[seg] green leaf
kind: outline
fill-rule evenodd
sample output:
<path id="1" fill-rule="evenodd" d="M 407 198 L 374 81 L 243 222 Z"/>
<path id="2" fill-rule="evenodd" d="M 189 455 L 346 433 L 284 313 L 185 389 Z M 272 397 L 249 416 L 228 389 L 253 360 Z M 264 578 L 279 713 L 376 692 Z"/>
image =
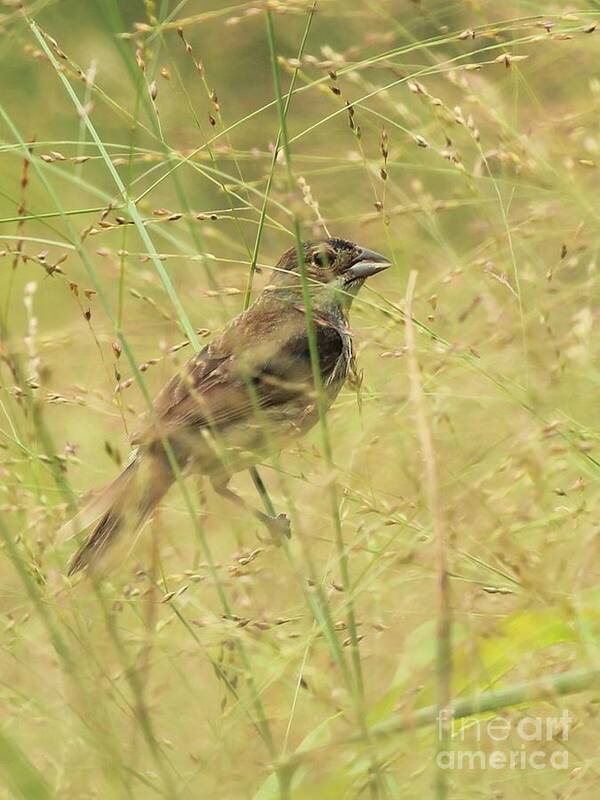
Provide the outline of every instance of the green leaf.
<path id="1" fill-rule="evenodd" d="M 24 800 L 44 800 L 53 796 L 44 778 L 18 746 L 4 732 L 0 732 L 0 765 L 12 789 L 16 795 Z"/>

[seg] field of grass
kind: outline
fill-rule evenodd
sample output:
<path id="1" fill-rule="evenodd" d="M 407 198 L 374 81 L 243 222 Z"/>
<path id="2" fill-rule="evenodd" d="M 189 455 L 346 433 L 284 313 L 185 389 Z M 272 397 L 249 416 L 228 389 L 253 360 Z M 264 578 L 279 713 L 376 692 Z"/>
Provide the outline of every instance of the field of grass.
<path id="1" fill-rule="evenodd" d="M 594 798 L 600 778 L 598 687 L 600 683 L 600 341 L 599 337 L 600 3 L 527 0 L 255 0 L 0 0 L 0 798 L 210 798 L 262 800 Z M 394 266 L 364 288 L 351 313 L 361 379 L 346 385 L 323 426 L 258 468 L 276 510 L 290 515 L 294 536 L 282 547 L 273 547 L 252 517 L 228 505 L 194 477 L 174 487 L 130 551 L 103 580 L 65 577 L 76 544 L 57 535 L 85 494 L 111 479 L 128 456 L 128 437 L 159 387 L 267 282 L 271 266 L 301 231 L 304 239 L 336 234 L 387 254 Z M 235 487 L 254 506 L 263 503 L 249 473 L 235 476 Z M 457 711 L 451 727 L 437 713 L 450 702 Z"/>

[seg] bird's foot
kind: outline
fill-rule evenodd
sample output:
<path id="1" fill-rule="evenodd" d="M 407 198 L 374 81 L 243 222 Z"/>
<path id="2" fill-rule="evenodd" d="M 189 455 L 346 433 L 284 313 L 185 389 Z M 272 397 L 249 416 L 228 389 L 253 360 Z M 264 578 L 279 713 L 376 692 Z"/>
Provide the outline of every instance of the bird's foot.
<path id="1" fill-rule="evenodd" d="M 268 516 L 264 517 L 263 521 L 268 530 L 274 544 L 279 547 L 282 545 L 284 538 L 291 539 L 291 526 L 289 518 L 286 514 L 281 513 L 274 517 Z"/>

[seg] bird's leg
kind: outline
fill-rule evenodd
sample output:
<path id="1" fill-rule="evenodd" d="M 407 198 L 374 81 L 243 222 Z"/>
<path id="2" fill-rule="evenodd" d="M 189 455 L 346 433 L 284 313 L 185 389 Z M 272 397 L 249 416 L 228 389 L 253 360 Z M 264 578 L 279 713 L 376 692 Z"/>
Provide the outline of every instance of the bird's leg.
<path id="1" fill-rule="evenodd" d="M 286 514 L 279 514 L 276 516 L 271 516 L 250 505 L 238 494 L 228 487 L 229 477 L 211 478 L 211 483 L 216 493 L 250 513 L 266 527 L 276 545 L 280 546 L 282 542 L 282 537 L 291 538 L 291 531 L 289 519 Z"/>

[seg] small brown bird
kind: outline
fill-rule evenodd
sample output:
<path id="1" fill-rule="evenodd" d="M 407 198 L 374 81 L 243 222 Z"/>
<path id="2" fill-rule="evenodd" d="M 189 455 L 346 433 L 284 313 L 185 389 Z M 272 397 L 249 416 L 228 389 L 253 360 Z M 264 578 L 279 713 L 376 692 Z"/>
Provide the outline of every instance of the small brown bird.
<path id="1" fill-rule="evenodd" d="M 70 564 L 69 575 L 96 563 L 118 536 L 128 530 L 133 536 L 142 526 L 174 481 L 173 457 L 183 475 L 194 473 L 208 476 L 216 492 L 246 508 L 244 500 L 227 487 L 232 475 L 281 450 L 290 440 L 307 432 L 319 419 L 319 404 L 313 369 L 316 353 L 321 387 L 321 407 L 324 411 L 333 403 L 351 368 L 353 357 L 352 337 L 348 327 L 348 311 L 356 294 L 367 278 L 391 266 L 389 261 L 381 255 L 343 239 L 331 238 L 321 241 L 303 243 L 301 264 L 296 246 L 285 252 L 274 269 L 272 279 L 251 307 L 236 317 L 161 390 L 143 427 L 130 439 L 135 447 L 124 471 L 62 529 L 78 533 L 99 519 L 89 538 L 77 551 Z M 252 508 L 250 512 L 268 526 L 273 535 L 289 534 L 289 522 L 284 514 L 274 518 Z M 301 270 L 303 267 L 312 311 L 313 352 L 312 356 Z"/>

